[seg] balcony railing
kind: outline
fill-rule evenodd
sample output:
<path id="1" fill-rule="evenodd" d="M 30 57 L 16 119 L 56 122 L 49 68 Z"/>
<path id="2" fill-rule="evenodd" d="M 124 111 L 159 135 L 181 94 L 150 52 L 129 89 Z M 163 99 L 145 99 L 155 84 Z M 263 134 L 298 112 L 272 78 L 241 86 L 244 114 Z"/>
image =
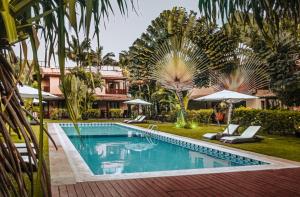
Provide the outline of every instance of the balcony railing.
<path id="1" fill-rule="evenodd" d="M 106 89 L 105 93 L 108 94 L 126 94 L 126 89 Z"/>

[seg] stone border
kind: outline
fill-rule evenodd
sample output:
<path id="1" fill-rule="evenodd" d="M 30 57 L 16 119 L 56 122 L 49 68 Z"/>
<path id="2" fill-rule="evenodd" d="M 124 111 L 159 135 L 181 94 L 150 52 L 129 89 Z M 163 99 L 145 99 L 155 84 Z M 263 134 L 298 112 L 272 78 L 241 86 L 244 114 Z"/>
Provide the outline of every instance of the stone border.
<path id="1" fill-rule="evenodd" d="M 278 158 L 242 150 L 208 142 L 175 135 L 155 130 L 151 130 L 132 125 L 120 123 L 112 123 L 118 125 L 145 132 L 149 134 L 163 136 L 167 138 L 182 141 L 201 146 L 235 155 L 253 159 L 267 163 L 267 165 L 255 165 L 245 166 L 225 167 L 215 168 L 193 169 L 188 169 L 168 171 L 148 172 L 131 173 L 116 175 L 94 175 L 88 166 L 60 126 L 61 123 L 48 123 L 48 128 L 51 136 L 55 134 L 55 140 L 59 140 L 58 142 L 62 147 L 69 163 L 69 165 L 72 170 L 76 182 L 94 181 L 138 178 L 170 176 L 189 175 L 198 174 L 219 173 L 228 172 L 249 171 L 273 169 L 291 168 L 300 167 L 300 163 Z M 62 177 L 51 177 L 52 182 L 61 184 L 63 182 Z M 53 161 L 50 156 L 50 170 L 52 164 L 62 161 Z M 98 124 L 102 124 L 100 123 L 89 123 L 86 125 Z M 51 153 L 52 149 L 50 149 L 50 155 Z"/>

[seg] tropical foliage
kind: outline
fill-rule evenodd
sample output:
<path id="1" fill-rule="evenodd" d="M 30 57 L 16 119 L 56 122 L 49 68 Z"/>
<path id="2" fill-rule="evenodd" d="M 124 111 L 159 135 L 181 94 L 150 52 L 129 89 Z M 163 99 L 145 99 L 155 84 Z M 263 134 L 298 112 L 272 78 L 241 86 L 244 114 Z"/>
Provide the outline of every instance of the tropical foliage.
<path id="1" fill-rule="evenodd" d="M 201 14 L 205 15 L 208 20 L 216 21 L 216 19 L 220 19 L 224 22 L 233 17 L 235 22 L 236 18 L 243 20 L 244 24 L 250 24 L 254 21 L 267 41 L 275 37 L 279 37 L 282 28 L 280 24 L 288 22 L 293 27 L 293 31 L 296 35 L 299 29 L 300 11 L 300 1 L 270 0 L 247 0 L 243 1 L 235 0 L 199 0 L 198 6 Z M 234 25 L 234 22 L 230 23 Z"/>
<path id="2" fill-rule="evenodd" d="M 69 38 L 66 29 L 71 25 L 71 30 L 77 33 L 84 28 L 85 36 L 89 38 L 91 25 L 93 25 L 94 32 L 97 38 L 97 42 L 99 47 L 99 33 L 100 21 L 103 16 L 107 16 L 112 9 L 110 0 L 99 1 L 95 0 L 85 1 L 68 0 L 64 1 L 52 0 L 47 1 L 37 0 L 2 0 L 0 3 L 0 24 L 1 28 L 0 37 L 0 67 L 1 111 L 0 124 L 1 130 L 0 147 L 0 196 L 7 196 L 13 195 L 18 196 L 51 196 L 50 180 L 45 162 L 43 158 L 43 114 L 39 64 L 38 63 L 37 51 L 39 46 L 39 39 L 44 38 L 47 51 L 47 60 L 50 60 L 57 52 L 61 75 L 61 81 L 64 81 L 66 51 L 65 50 L 66 43 L 65 40 Z M 40 126 L 39 139 L 38 141 L 24 114 L 21 104 L 22 99 L 18 93 L 16 86 L 19 81 L 19 77 L 15 73 L 11 63 L 16 63 L 16 58 L 11 49 L 12 45 L 18 42 L 22 43 L 21 47 L 26 61 L 27 47 L 25 41 L 28 37 L 30 39 L 33 56 L 33 63 L 38 80 L 40 117 L 39 116 Z M 21 138 L 23 138 L 27 146 L 28 153 L 29 165 L 27 165 L 19 153 L 9 135 L 10 131 L 14 132 Z M 124 15 L 127 9 L 127 3 L 122 0 L 116 0 L 120 10 Z M 76 119 L 71 103 L 67 99 L 67 104 L 72 120 Z M 34 166 L 38 166 L 36 179 L 34 179 L 33 172 Z M 68 98 L 67 88 L 63 88 L 64 97 Z M 25 185 L 25 179 L 30 180 L 31 186 Z M 32 143 L 38 155 L 35 155 L 30 143 Z M 33 187 L 35 181 L 36 180 L 36 187 Z"/>
<path id="3" fill-rule="evenodd" d="M 224 19 L 226 33 L 232 34 L 233 33 L 238 36 L 239 41 L 252 48 L 258 57 L 264 60 L 266 64 L 266 69 L 270 78 L 270 88 L 280 99 L 287 106 L 299 105 L 300 101 L 299 97 L 300 87 L 300 76 L 299 55 L 299 44 L 300 33 L 298 24 L 299 18 L 299 1 L 257 1 L 199 1 L 199 6 L 200 12 L 204 14 L 210 20 L 215 20 L 219 18 Z"/>
<path id="4" fill-rule="evenodd" d="M 174 46 L 176 45 L 173 38 L 176 37 L 178 41 L 177 46 L 183 45 L 181 46 L 193 45 L 196 50 L 197 47 L 197 55 L 202 58 L 203 64 L 210 69 L 222 69 L 228 65 L 230 53 L 237 45 L 234 36 L 230 37 L 226 36 L 223 29 L 218 29 L 216 24 L 212 23 L 207 24 L 204 18 L 197 18 L 195 12 L 189 12 L 188 14 L 184 8 L 175 7 L 171 10 L 165 10 L 149 25 L 145 33 L 133 43 L 128 52 L 122 52 L 122 60 L 127 64 L 126 68 L 129 72 L 132 83 L 130 90 L 141 91 L 140 95 L 143 94 L 145 99 L 151 99 L 151 93 L 156 92 L 150 89 L 152 88 L 156 89 L 155 85 L 149 86 L 149 84 L 153 84 L 158 78 L 162 79 L 161 76 L 157 75 L 153 78 L 153 71 L 157 70 L 161 70 L 161 73 L 167 74 L 166 70 L 157 69 L 154 62 L 159 60 L 166 52 L 170 51 L 170 44 Z M 208 70 L 206 75 L 203 73 L 207 71 L 202 69 L 202 74 L 198 71 L 194 73 L 190 69 L 188 73 L 193 73 L 193 80 L 190 80 L 189 89 L 195 85 L 200 87 L 209 83 Z M 186 106 L 188 93 L 187 91 L 183 91 L 183 96 Z M 191 51 L 186 50 L 187 53 L 191 53 Z"/>

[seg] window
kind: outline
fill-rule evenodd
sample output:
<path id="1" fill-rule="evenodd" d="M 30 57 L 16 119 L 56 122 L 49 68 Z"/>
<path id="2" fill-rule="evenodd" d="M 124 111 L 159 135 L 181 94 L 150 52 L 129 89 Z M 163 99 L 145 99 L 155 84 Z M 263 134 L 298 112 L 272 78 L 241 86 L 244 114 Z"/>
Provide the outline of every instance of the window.
<path id="1" fill-rule="evenodd" d="M 109 103 L 109 107 L 112 108 L 119 108 L 120 107 L 119 102 L 113 102 L 113 101 Z"/>

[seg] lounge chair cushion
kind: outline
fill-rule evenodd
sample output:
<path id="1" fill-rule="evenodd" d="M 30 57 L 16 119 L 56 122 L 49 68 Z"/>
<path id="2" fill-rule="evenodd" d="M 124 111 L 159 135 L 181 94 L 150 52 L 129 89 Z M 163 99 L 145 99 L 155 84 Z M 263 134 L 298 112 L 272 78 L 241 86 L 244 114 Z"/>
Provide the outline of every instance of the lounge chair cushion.
<path id="1" fill-rule="evenodd" d="M 203 135 L 203 138 L 210 139 L 215 139 L 217 135 L 217 133 L 207 133 Z"/>
<path id="2" fill-rule="evenodd" d="M 237 136 L 229 136 L 223 137 L 219 140 L 221 141 L 231 143 L 235 143 L 250 142 L 259 140 L 259 138 L 256 138 L 255 135 L 259 130 L 262 127 L 258 126 L 250 126 L 241 134 L 243 135 Z"/>
<path id="3" fill-rule="evenodd" d="M 203 138 L 213 140 L 211 139 L 216 139 L 217 135 L 223 136 L 226 135 L 233 135 L 239 126 L 240 125 L 233 124 L 229 124 L 222 133 L 207 133 L 203 135 Z"/>
<path id="4" fill-rule="evenodd" d="M 128 124 L 133 123 L 141 123 L 145 121 L 143 120 L 147 117 L 146 116 L 142 116 L 137 120 L 132 120 L 125 123 L 130 123 Z"/>

